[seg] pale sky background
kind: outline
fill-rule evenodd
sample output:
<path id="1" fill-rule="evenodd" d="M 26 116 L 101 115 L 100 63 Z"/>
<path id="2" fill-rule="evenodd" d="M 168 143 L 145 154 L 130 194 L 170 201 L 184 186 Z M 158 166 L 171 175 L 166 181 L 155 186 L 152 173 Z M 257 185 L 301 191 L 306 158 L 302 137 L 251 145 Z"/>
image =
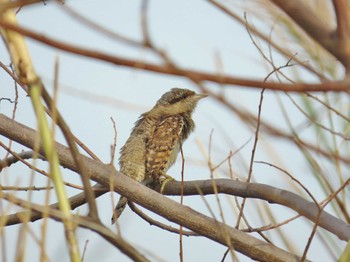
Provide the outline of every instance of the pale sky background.
<path id="1" fill-rule="evenodd" d="M 96 154 L 105 162 L 110 161 L 110 148 L 114 135 L 110 116 L 116 120 L 118 132 L 118 151 L 125 142 L 135 121 L 140 114 L 152 107 L 158 98 L 172 87 L 181 87 L 197 90 L 195 86 L 187 79 L 135 70 L 73 55 L 51 48 L 29 39 L 28 44 L 37 73 L 42 77 L 48 89 L 52 90 L 54 62 L 58 57 L 60 66 L 58 108 L 74 133 Z M 244 28 L 205 1 L 163 1 L 150 1 L 149 14 L 150 36 L 155 43 L 166 50 L 173 60 L 187 68 L 217 72 L 217 56 L 221 57 L 224 72 L 236 76 L 263 79 L 269 72 Z M 213 129 L 213 143 L 212 158 L 217 164 L 232 150 L 234 151 L 248 141 L 240 155 L 232 159 L 234 172 L 245 178 L 255 135 L 239 120 L 210 97 L 200 102 L 194 114 L 197 128 L 185 144 L 184 149 L 187 159 L 185 171 L 186 180 L 206 179 L 210 177 L 201 146 L 207 151 L 210 133 Z M 22 9 L 18 16 L 20 24 L 43 34 L 81 46 L 125 57 L 133 57 L 156 62 L 160 61 L 144 51 L 121 44 L 92 30 L 71 17 L 57 4 L 38 5 Z M 149 225 L 127 208 L 119 222 L 122 234 L 126 239 L 140 248 L 142 253 L 153 261 L 179 261 L 179 236 Z M 141 36 L 139 11 L 141 1 L 77 1 L 67 1 L 69 6 L 88 18 L 121 34 L 139 40 Z M 311 187 L 315 182 L 301 156 L 292 150 L 288 143 L 265 136 L 259 142 L 256 160 L 269 161 L 287 169 L 300 179 L 317 196 L 319 189 Z M 129 261 L 128 258 L 96 234 L 88 230 L 78 229 L 81 250 L 88 239 L 85 261 Z M 184 261 L 220 261 L 225 251 L 225 247 L 202 237 L 184 237 Z M 47 238 L 47 252 L 52 261 L 69 261 L 62 224 L 50 220 Z M 228 86 L 224 95 L 251 112 L 257 113 L 260 91 Z M 256 181 L 288 189 L 288 181 L 280 172 L 262 165 L 255 165 L 254 172 Z M 295 244 L 300 256 L 312 229 L 305 225 L 303 218 L 283 227 Z M 274 93 L 266 91 L 264 99 L 262 118 L 285 125 Z M 1 184 L 14 183 L 24 186 L 28 184 L 30 172 L 19 164 L 1 173 Z M 16 120 L 34 128 L 35 120 L 29 99 L 20 88 Z M 13 262 L 18 238 L 19 226 L 12 226 L 5 229 L 7 260 Z M 110 193 L 98 198 L 99 213 L 103 223 L 109 225 L 112 210 Z M 0 74 L 0 96 L 14 98 L 13 82 L 1 69 Z M 319 240 L 314 240 L 308 258 L 318 261 L 329 261 L 328 253 L 321 251 Z M 37 261 L 39 256 L 37 243 L 29 236 L 26 242 L 27 254 L 25 261 Z M 184 203 L 205 214 L 209 213 L 200 197 L 186 197 Z M 301 115 L 283 94 L 279 94 L 288 109 L 294 123 L 300 123 Z M 228 224 L 235 225 L 235 220 L 226 197 L 221 195 Z M 248 201 L 247 208 L 251 214 L 250 219 L 253 227 L 261 226 L 259 218 L 253 220 L 257 214 L 254 210 L 255 206 Z M 278 211 L 281 221 L 295 214 L 275 205 L 274 210 Z M 0 112 L 10 116 L 12 111 L 12 105 L 5 101 L 0 104 Z M 168 173 L 176 179 L 180 179 L 180 160 Z M 63 170 L 66 180 L 79 183 L 78 175 Z M 7 64 L 10 60 L 2 44 L 0 50 L 0 60 Z M 215 197 L 207 196 L 208 200 L 215 212 L 219 216 Z M 42 221 L 30 224 L 32 231 L 39 234 Z M 36 201 L 43 201 L 43 195 L 35 192 L 33 196 Z M 44 185 L 39 174 L 34 182 L 36 186 Z M 276 57 L 276 65 L 283 64 L 287 61 Z M 86 214 L 85 206 L 74 211 Z M 283 243 L 272 237 L 276 244 L 283 248 Z M 218 91 L 220 87 L 209 83 L 213 90 Z M 246 257 L 239 256 L 241 261 L 251 261 Z M 69 190 L 70 195 L 77 192 Z M 239 12 L 243 17 L 243 8 Z M 115 200 L 120 196 L 114 194 Z M 23 197 L 28 194 L 17 194 Z M 64 142 L 59 135 L 58 140 Z"/>

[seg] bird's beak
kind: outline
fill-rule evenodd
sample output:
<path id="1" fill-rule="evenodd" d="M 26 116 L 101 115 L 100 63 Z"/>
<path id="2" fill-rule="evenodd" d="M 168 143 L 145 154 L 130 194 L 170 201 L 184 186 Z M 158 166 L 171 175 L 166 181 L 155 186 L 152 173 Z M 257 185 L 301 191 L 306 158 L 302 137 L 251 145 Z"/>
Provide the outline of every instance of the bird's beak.
<path id="1" fill-rule="evenodd" d="M 208 97 L 208 94 L 196 94 L 197 100 L 199 100 L 203 98 Z"/>

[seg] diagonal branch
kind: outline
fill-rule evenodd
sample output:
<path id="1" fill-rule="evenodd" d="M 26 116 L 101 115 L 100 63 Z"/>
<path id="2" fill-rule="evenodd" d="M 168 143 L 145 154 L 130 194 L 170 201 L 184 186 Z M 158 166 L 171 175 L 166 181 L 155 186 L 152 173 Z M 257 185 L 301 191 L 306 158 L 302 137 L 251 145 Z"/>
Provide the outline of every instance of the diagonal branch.
<path id="1" fill-rule="evenodd" d="M 349 29 L 348 2 L 347 0 L 333 0 L 333 4 L 336 16 L 337 24 L 337 34 L 340 40 L 340 41 L 344 41 L 344 44 L 349 41 Z"/>
<path id="2" fill-rule="evenodd" d="M 257 183 L 246 183 L 228 179 L 218 179 L 214 181 L 217 186 L 218 193 L 228 194 L 236 196 L 261 199 L 272 203 L 276 203 L 288 207 L 314 222 L 317 220 L 319 209 L 315 203 L 308 201 L 296 194 L 270 186 Z M 100 163 L 82 155 L 83 161 L 89 175 L 92 179 L 109 188 L 110 180 L 110 173 L 116 174 L 119 179 L 117 183 L 118 187 L 114 186 L 115 191 L 129 198 L 124 192 L 129 189 L 129 183 L 136 183 L 134 181 L 116 171 L 113 166 Z M 1 114 L 0 115 L 0 134 L 30 148 L 34 146 L 35 131 Z M 338 236 L 341 239 L 347 241 L 350 239 L 350 229 L 345 222 L 323 211 L 319 221 L 319 226 Z M 186 181 L 183 194 L 186 195 L 198 195 L 198 187 L 203 194 L 215 194 L 213 187 L 212 180 L 199 181 L 187 182 Z M 68 148 L 56 142 L 56 147 L 60 160 L 62 166 L 76 172 L 77 170 L 75 163 Z M 163 193 L 167 195 L 181 195 L 181 182 L 168 182 Z M 157 194 L 156 202 L 164 199 L 161 195 Z M 142 192 L 147 195 L 142 187 L 137 189 L 137 193 Z M 141 202 L 146 201 L 143 199 L 135 202 L 144 206 Z M 151 208 L 145 207 L 153 211 L 154 207 L 151 203 Z M 99 190 L 94 194 L 99 195 Z M 80 202 L 80 206 L 86 202 Z M 154 189 L 159 191 L 159 187 Z M 104 183 L 100 183 L 103 179 Z M 135 195 L 135 192 L 130 195 Z M 95 188 L 100 186 L 93 186 Z"/>
<path id="3" fill-rule="evenodd" d="M 335 29 L 330 27 L 329 22 L 328 24 L 321 20 L 304 2 L 300 0 L 287 1 L 283 0 L 270 0 L 281 9 L 312 38 L 334 56 L 347 68 L 350 66 L 350 54 L 348 51 L 348 46 L 343 45 L 339 35 L 337 34 Z M 345 9 L 344 12 L 348 12 Z M 346 23 L 349 21 L 343 21 Z"/>
<path id="4" fill-rule="evenodd" d="M 209 73 L 161 64 L 160 65 L 138 60 L 129 59 L 116 56 L 90 49 L 77 46 L 53 39 L 42 35 L 25 28 L 11 24 L 0 19 L 0 27 L 15 31 L 47 45 L 68 52 L 75 54 L 100 60 L 117 65 L 127 67 L 164 74 L 184 77 L 194 79 L 198 82 L 207 81 L 223 84 L 243 86 L 253 88 L 264 88 L 277 91 L 295 92 L 316 91 L 333 91 L 340 92 L 349 90 L 349 84 L 347 80 L 338 82 L 326 81 L 320 84 L 315 84 L 297 83 L 291 84 L 272 82 L 263 82 L 263 80 L 255 80 L 239 78 L 228 75 L 216 74 Z"/>
<path id="5" fill-rule="evenodd" d="M 183 226 L 197 233 L 223 245 L 228 246 L 228 240 L 235 250 L 259 261 L 299 261 L 298 257 L 272 245 L 224 224 L 200 213 L 192 209 L 163 196 L 115 170 L 113 166 L 103 164 L 82 155 L 83 161 L 90 178 L 107 188 L 111 186 L 117 192 L 123 195 L 132 201 L 139 204 L 144 207 L 173 222 Z M 34 146 L 35 131 L 0 114 L 0 134 L 1 134 L 30 148 Z M 76 171 L 75 163 L 68 149 L 58 143 L 56 144 L 57 152 L 61 158 L 61 164 L 66 167 Z M 43 153 L 42 148 L 38 151 Z"/>

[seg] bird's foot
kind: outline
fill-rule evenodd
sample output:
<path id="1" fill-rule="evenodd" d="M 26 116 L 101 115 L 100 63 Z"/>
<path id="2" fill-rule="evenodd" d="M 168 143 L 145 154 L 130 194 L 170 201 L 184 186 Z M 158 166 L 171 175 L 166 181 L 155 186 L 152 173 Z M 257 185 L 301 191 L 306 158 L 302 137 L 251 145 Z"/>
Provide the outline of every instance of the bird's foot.
<path id="1" fill-rule="evenodd" d="M 161 179 L 160 182 L 161 186 L 160 188 L 160 192 L 162 195 L 165 187 L 165 186 L 168 182 L 176 180 L 174 178 L 166 174 L 163 174 Z"/>

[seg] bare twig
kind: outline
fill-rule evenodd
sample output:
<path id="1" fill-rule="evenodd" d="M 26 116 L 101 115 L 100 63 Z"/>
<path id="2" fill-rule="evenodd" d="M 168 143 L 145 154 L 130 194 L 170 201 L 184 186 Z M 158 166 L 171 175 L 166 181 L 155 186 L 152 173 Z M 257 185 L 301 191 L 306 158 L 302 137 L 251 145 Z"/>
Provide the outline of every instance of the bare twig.
<path id="1" fill-rule="evenodd" d="M 85 253 L 86 255 L 87 246 L 89 242 L 89 240 L 86 240 L 84 246 L 84 248 L 82 254 L 82 259 L 80 260 L 84 261 Z"/>
<path id="2" fill-rule="evenodd" d="M 4 215 L 0 216 L 0 220 L 2 221 L 6 221 L 6 225 L 9 226 L 18 224 L 22 223 L 21 217 L 28 217 L 28 221 L 33 222 L 39 220 L 43 218 L 43 214 L 39 212 L 29 211 L 22 211 L 17 213 L 9 215 Z M 83 192 L 71 197 L 68 199 L 70 203 L 72 210 L 73 210 L 78 207 L 83 205 L 86 204 L 85 192 Z M 100 185 L 97 185 L 93 186 L 93 190 L 94 188 L 96 198 L 104 194 L 109 191 Z M 58 202 L 48 206 L 49 208 L 54 209 L 58 209 Z"/>
<path id="3" fill-rule="evenodd" d="M 308 142 L 295 136 L 295 134 L 290 134 L 281 129 L 274 126 L 262 120 L 260 124 L 261 126 L 261 130 L 277 138 L 282 138 L 288 140 L 292 142 L 298 146 L 304 147 L 318 154 L 319 155 L 329 159 L 336 159 L 346 164 L 350 164 L 350 159 L 340 155 L 333 152 L 328 149 L 326 150 L 322 148 L 318 145 Z M 254 125 L 257 121 L 257 117 L 252 114 L 246 110 L 242 110 L 236 105 L 227 100 L 224 96 L 218 95 L 208 89 L 204 89 L 205 92 L 225 106 L 230 110 L 237 114 L 240 119 L 245 120 L 242 122 L 250 127 Z"/>
<path id="4" fill-rule="evenodd" d="M 8 75 L 10 75 L 13 80 L 14 80 L 16 84 L 20 85 L 24 91 L 28 94 L 28 88 L 17 78 L 13 72 L 11 72 L 0 60 L 0 67 L 4 69 Z M 84 150 L 85 150 L 93 159 L 101 161 L 100 160 L 85 144 L 76 137 L 73 134 L 74 141 Z M 50 115 L 50 112 L 46 109 L 45 109 L 48 114 Z"/>
<path id="5" fill-rule="evenodd" d="M 54 188 L 52 186 L 48 187 L 42 187 L 30 186 L 26 187 L 10 186 L 4 186 L 0 185 L 0 190 L 9 191 L 33 191 L 50 190 Z"/>
<path id="6" fill-rule="evenodd" d="M 253 228 L 241 229 L 242 232 L 258 232 L 265 231 L 277 228 L 287 224 L 292 221 L 300 217 L 301 215 L 298 214 L 293 217 L 282 222 L 276 224 L 263 226 L 258 228 Z"/>
<path id="7" fill-rule="evenodd" d="M 320 226 L 321 216 L 324 209 L 339 193 L 344 190 L 344 188 L 350 184 L 350 178 L 349 178 L 329 197 L 324 201 L 323 202 L 316 218 L 314 226 L 307 243 L 305 247 L 301 261 L 305 261 L 306 260 L 306 256 L 309 249 L 312 241 L 316 233 L 317 227 L 319 227 Z"/>
<path id="8" fill-rule="evenodd" d="M 186 231 L 182 230 L 182 231 L 171 226 L 166 225 L 148 216 L 138 208 L 136 206 L 133 202 L 128 202 L 128 207 L 129 205 L 130 209 L 147 222 L 151 225 L 153 225 L 159 228 L 163 229 L 172 233 L 181 234 L 185 235 L 186 236 L 200 236 L 196 233 L 191 231 Z"/>
<path id="9" fill-rule="evenodd" d="M 263 96 L 265 90 L 264 88 L 261 92 L 260 100 L 259 105 L 258 112 L 257 125 L 255 134 L 255 138 L 251 156 L 250 164 L 248 174 L 247 182 L 250 182 L 251 180 L 252 175 L 253 171 L 253 166 L 256 148 L 257 146 L 259 133 L 260 127 L 261 112 L 262 108 Z M 236 228 L 239 228 L 240 221 L 242 217 L 243 212 L 245 205 L 246 199 L 244 198 L 242 202 L 239 214 L 237 220 L 236 224 Z"/>
<path id="10" fill-rule="evenodd" d="M 233 152 L 234 151 L 230 151 L 228 156 L 225 158 L 219 163 L 213 167 L 211 167 L 212 171 L 215 171 L 217 169 L 223 164 L 227 161 L 228 161 L 234 156 L 242 150 L 250 141 L 250 139 L 248 140 L 236 150 Z"/>
<path id="11" fill-rule="evenodd" d="M 182 144 L 180 139 L 179 138 L 180 144 L 181 163 L 181 191 L 180 200 L 180 204 L 183 205 L 184 199 L 184 185 L 185 177 L 184 179 L 185 163 L 185 159 Z M 182 262 L 184 261 L 183 254 L 183 229 L 182 225 L 180 225 L 179 232 L 179 254 L 180 262 Z"/>
<path id="12" fill-rule="evenodd" d="M 116 151 L 117 141 L 117 131 L 116 124 L 113 118 L 111 116 L 110 118 L 111 120 L 113 125 L 114 135 L 113 144 L 111 146 L 111 157 L 110 164 L 112 165 L 114 164 L 114 160 Z"/>
<path id="13" fill-rule="evenodd" d="M 342 118 L 346 121 L 350 123 L 350 118 L 345 115 L 337 110 L 327 103 L 323 101 L 316 96 L 310 93 L 306 92 L 305 91 L 305 95 L 309 97 L 318 102 L 328 109 L 333 112 L 337 115 Z"/>
<path id="14" fill-rule="evenodd" d="M 125 44 L 129 46 L 140 48 L 140 47 L 144 47 L 143 44 L 137 41 L 122 35 L 110 30 L 107 28 L 95 22 L 95 21 L 84 16 L 79 13 L 71 7 L 65 4 L 63 5 L 59 4 L 57 5 L 61 8 L 69 15 L 74 19 L 75 19 L 80 22 L 91 30 L 93 30 L 98 33 L 108 37 L 111 39 L 118 41 Z"/>
<path id="15" fill-rule="evenodd" d="M 295 106 L 310 122 L 324 130 L 345 140 L 345 141 L 349 141 L 350 139 L 350 137 L 343 134 L 343 133 L 335 131 L 332 129 L 328 127 L 327 127 L 320 123 L 316 121 L 316 119 L 308 114 L 302 107 L 298 105 L 296 101 L 287 93 L 286 94 L 286 95 Z"/>
<path id="16" fill-rule="evenodd" d="M 56 111 L 57 119 L 57 123 L 61 130 L 68 144 L 77 167 L 79 171 L 78 171 L 81 176 L 82 182 L 84 187 L 84 191 L 86 192 L 87 201 L 89 206 L 89 216 L 94 219 L 99 220 L 97 207 L 96 205 L 94 193 L 91 187 L 90 182 L 89 176 L 87 174 L 86 167 L 83 165 L 80 154 L 74 140 L 74 137 L 68 126 L 57 109 L 53 102 L 50 96 L 43 85 L 42 87 L 42 96 L 46 104 L 51 111 L 52 112 Z"/>
<path id="17" fill-rule="evenodd" d="M 0 160 L 0 172 L 3 168 L 7 168 L 9 167 L 13 164 L 17 163 L 17 162 L 22 160 L 23 161 L 26 159 L 30 159 L 34 157 L 35 155 L 36 154 L 32 151 L 22 151 L 24 152 L 17 153 L 17 154 L 6 158 L 2 160 Z M 10 154 L 12 151 L 9 146 L 4 149 Z M 40 155 L 36 155 L 39 159 L 43 160 L 47 160 L 42 156 Z"/>
<path id="18" fill-rule="evenodd" d="M 285 170 L 271 163 L 270 163 L 263 161 L 253 161 L 256 163 L 266 164 L 267 165 L 275 168 L 282 172 L 292 179 L 294 181 L 308 194 L 315 204 L 321 208 L 318 203 L 314 196 L 311 193 L 302 183 L 288 172 Z"/>
<path id="19" fill-rule="evenodd" d="M 131 258 L 136 261 L 149 261 L 141 254 L 131 245 L 122 238 L 114 233 L 99 222 L 88 217 L 73 216 L 73 222 L 83 227 L 90 229 L 94 231 L 103 237 L 109 242 Z M 61 211 L 32 203 L 23 199 L 19 199 L 13 195 L 2 192 L 0 195 L 1 198 L 27 209 L 31 210 L 42 215 L 44 212 L 54 219 L 62 222 L 62 219 L 66 219 L 64 215 Z"/>
<path id="20" fill-rule="evenodd" d="M 323 81 L 328 79 L 321 73 L 317 71 L 307 63 L 304 62 L 299 59 L 291 53 L 276 43 L 271 40 L 270 36 L 265 35 L 260 31 L 248 24 L 247 24 L 245 20 L 226 7 L 221 3 L 215 0 L 208 0 L 208 1 L 229 16 L 239 23 L 243 25 L 247 28 L 248 28 L 250 32 L 258 37 L 271 46 L 277 51 L 285 57 L 290 58 L 292 57 L 295 62 L 299 65 L 300 65 L 307 70 L 318 77 L 318 78 Z"/>

